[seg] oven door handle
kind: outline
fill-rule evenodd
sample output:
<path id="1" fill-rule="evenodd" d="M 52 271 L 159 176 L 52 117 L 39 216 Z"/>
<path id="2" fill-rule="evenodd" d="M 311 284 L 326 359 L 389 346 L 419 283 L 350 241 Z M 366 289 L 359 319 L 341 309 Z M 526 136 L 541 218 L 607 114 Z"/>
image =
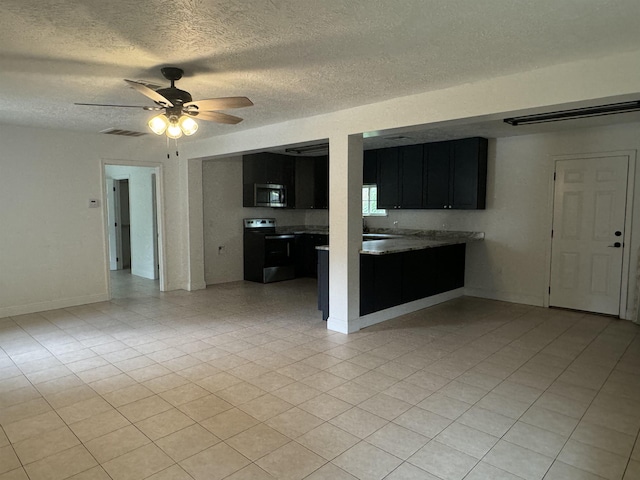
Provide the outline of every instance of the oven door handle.
<path id="1" fill-rule="evenodd" d="M 296 235 L 290 234 L 282 234 L 280 235 L 268 235 L 264 236 L 265 240 L 270 240 L 289 239 L 294 239 Z"/>

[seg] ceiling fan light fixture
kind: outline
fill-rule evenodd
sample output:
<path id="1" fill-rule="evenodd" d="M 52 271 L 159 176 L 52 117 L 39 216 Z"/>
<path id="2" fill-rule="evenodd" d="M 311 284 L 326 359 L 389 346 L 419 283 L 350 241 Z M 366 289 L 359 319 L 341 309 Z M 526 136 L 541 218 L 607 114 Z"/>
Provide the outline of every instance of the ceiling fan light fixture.
<path id="1" fill-rule="evenodd" d="M 181 137 L 183 133 L 180 127 L 177 123 L 171 123 L 167 128 L 166 133 L 167 137 L 168 137 L 172 139 L 177 139 Z"/>
<path id="2" fill-rule="evenodd" d="M 185 135 L 190 136 L 197 132 L 198 128 L 197 122 L 188 116 L 183 116 L 179 119 L 178 124 L 182 131 Z"/>
<path id="3" fill-rule="evenodd" d="M 166 131 L 168 126 L 169 126 L 169 122 L 167 118 L 163 113 L 152 118 L 148 123 L 149 128 L 157 135 L 162 135 Z"/>

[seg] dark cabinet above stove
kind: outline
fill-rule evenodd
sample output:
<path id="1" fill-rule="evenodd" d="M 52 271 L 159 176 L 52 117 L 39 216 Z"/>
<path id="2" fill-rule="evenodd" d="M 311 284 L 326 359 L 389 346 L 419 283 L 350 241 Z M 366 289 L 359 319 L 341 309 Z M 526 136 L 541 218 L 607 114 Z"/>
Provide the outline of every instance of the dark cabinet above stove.
<path id="1" fill-rule="evenodd" d="M 313 157 L 295 157 L 295 208 L 300 209 L 328 209 L 328 187 L 328 155 Z"/>
<path id="2" fill-rule="evenodd" d="M 294 162 L 294 157 L 278 154 L 264 152 L 243 156 L 243 207 L 254 207 L 254 185 L 281 185 L 285 186 L 288 193 L 288 206 L 294 205 L 294 171 L 295 167 Z"/>
<path id="3" fill-rule="evenodd" d="M 256 207 L 254 195 L 255 185 L 280 185 L 285 187 L 288 208 L 309 209 L 327 209 L 329 201 L 328 180 L 328 155 L 314 157 L 285 155 L 266 152 L 243 155 L 243 207 Z"/>

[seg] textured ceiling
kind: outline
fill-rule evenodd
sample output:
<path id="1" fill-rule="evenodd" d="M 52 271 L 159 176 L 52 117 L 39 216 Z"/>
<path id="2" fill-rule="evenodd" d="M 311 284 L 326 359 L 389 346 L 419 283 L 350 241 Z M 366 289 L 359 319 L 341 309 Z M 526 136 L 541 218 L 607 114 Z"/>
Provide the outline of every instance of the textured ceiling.
<path id="1" fill-rule="evenodd" d="M 640 46 L 640 2 L 636 0 L 538 0 L 529 2 L 509 0 L 146 0 L 134 2 L 119 0 L 2 0 L 0 38 L 0 122 L 97 132 L 110 127 L 144 131 L 150 114 L 142 110 L 74 106 L 74 102 L 150 105 L 150 101 L 124 84 L 125 78 L 167 85 L 158 68 L 168 65 L 181 66 L 187 73 L 177 86 L 192 93 L 194 99 L 242 95 L 250 97 L 256 106 L 230 112 L 246 118 L 236 127 L 202 122 L 200 135 L 217 135 L 487 78 L 575 60 L 635 50 Z"/>

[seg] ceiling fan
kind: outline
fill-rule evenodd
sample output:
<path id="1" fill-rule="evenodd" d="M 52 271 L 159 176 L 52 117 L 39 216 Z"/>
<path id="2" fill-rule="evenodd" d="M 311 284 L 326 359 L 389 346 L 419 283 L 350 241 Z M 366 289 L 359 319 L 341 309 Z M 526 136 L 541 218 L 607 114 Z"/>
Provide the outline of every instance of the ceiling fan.
<path id="1" fill-rule="evenodd" d="M 158 135 L 165 133 L 170 138 L 176 139 L 184 135 L 192 135 L 197 131 L 198 125 L 193 118 L 227 124 L 236 124 L 242 121 L 242 118 L 224 113 L 218 111 L 220 110 L 246 107 L 254 105 L 247 97 L 224 97 L 193 101 L 190 93 L 175 87 L 175 82 L 183 77 L 184 71 L 177 67 L 165 67 L 160 69 L 164 77 L 171 82 L 171 87 L 153 89 L 145 82 L 129 80 L 123 80 L 131 87 L 155 102 L 155 106 L 114 105 L 107 104 L 75 103 L 77 105 L 109 107 L 141 108 L 147 111 L 156 111 L 163 112 L 152 118 L 148 123 L 151 130 Z"/>

